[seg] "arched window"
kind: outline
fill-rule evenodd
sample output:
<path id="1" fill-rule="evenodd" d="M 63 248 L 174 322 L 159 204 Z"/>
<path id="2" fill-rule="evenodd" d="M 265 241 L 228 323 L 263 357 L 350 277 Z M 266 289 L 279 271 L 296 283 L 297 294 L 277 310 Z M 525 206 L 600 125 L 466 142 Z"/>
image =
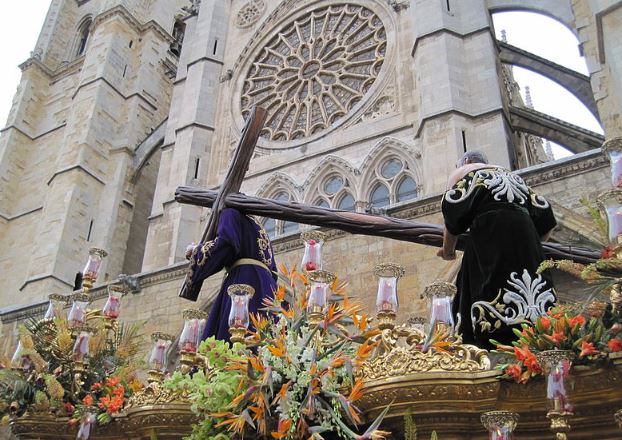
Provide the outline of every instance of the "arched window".
<path id="1" fill-rule="evenodd" d="M 77 47 L 75 55 L 77 57 L 83 55 L 86 50 L 87 45 L 90 33 L 90 28 L 92 23 L 92 19 L 88 19 L 83 21 L 83 22 L 78 29 L 78 34 Z"/>
<path id="2" fill-rule="evenodd" d="M 396 198 L 397 202 L 399 202 L 415 198 L 418 196 L 417 186 L 414 180 L 409 176 L 404 176 L 399 183 L 397 189 L 397 194 Z"/>
<path id="3" fill-rule="evenodd" d="M 369 198 L 369 202 L 371 206 L 376 208 L 385 207 L 395 203 L 413 199 L 417 197 L 419 190 L 406 161 L 399 157 L 391 156 L 378 163 L 374 170 L 376 183 L 371 185 L 372 189 Z"/>
<path id="4" fill-rule="evenodd" d="M 355 209 L 355 201 L 353 196 L 348 192 L 346 192 L 344 196 L 340 199 L 337 205 L 337 208 L 343 210 L 350 211 L 354 211 Z"/>
<path id="5" fill-rule="evenodd" d="M 296 232 L 300 229 L 298 223 L 287 221 L 281 220 L 277 220 L 270 218 L 266 218 L 263 223 L 263 226 L 266 231 L 271 239 L 279 236 Z M 278 191 L 271 199 L 278 201 L 289 201 L 293 198 L 285 191 Z"/>
<path id="6" fill-rule="evenodd" d="M 382 207 L 386 206 L 390 204 L 390 196 L 389 189 L 383 184 L 378 184 L 375 188 L 372 193 L 370 203 L 371 201 L 372 206 L 377 207 Z"/>
<path id="7" fill-rule="evenodd" d="M 329 202 L 323 198 L 318 198 L 314 203 L 314 205 L 319 206 L 317 207 L 329 208 L 330 206 Z"/>

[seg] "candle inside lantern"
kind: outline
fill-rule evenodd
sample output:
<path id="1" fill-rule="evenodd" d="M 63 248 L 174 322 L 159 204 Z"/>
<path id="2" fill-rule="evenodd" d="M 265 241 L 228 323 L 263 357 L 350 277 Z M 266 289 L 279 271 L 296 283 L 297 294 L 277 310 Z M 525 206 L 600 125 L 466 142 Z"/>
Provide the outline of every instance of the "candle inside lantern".
<path id="1" fill-rule="evenodd" d="M 30 370 L 32 366 L 32 362 L 29 355 L 24 354 L 24 348 L 22 343 L 18 340 L 18 344 L 11 360 L 11 364 L 12 368 L 17 369 L 21 369 L 26 371 Z"/>
<path id="2" fill-rule="evenodd" d="M 167 362 L 167 352 L 170 345 L 171 345 L 171 341 L 160 338 L 153 338 L 155 339 L 153 348 L 149 359 L 149 363 L 152 369 L 163 372 L 165 370 Z"/>
<path id="3" fill-rule="evenodd" d="M 379 280 L 376 303 L 377 312 L 390 312 L 397 313 L 398 307 L 397 291 L 396 287 L 397 281 L 397 277 L 388 277 L 380 276 Z"/>
<path id="4" fill-rule="evenodd" d="M 308 271 L 322 270 L 321 251 L 323 242 L 321 240 L 309 239 L 304 241 L 305 249 L 301 265 L 303 270 Z"/>
<path id="5" fill-rule="evenodd" d="M 74 298 L 72 305 L 67 318 L 69 326 L 72 328 L 82 325 L 86 323 L 86 310 L 88 303 L 88 299 L 80 297 L 81 298 Z"/>
<path id="6" fill-rule="evenodd" d="M 231 300 L 231 306 L 230 313 L 228 319 L 228 323 L 230 328 L 248 328 L 249 323 L 248 300 L 249 298 L 245 295 L 232 295 Z"/>
<path id="7" fill-rule="evenodd" d="M 108 297 L 107 301 L 102 310 L 104 316 L 112 319 L 116 319 L 120 316 L 121 303 L 121 299 L 126 291 L 120 286 L 110 285 L 108 288 Z"/>
<path id="8" fill-rule="evenodd" d="M 78 335 L 74 344 L 73 351 L 73 358 L 74 362 L 84 362 L 85 358 L 89 353 L 89 346 L 90 332 L 82 330 Z"/>

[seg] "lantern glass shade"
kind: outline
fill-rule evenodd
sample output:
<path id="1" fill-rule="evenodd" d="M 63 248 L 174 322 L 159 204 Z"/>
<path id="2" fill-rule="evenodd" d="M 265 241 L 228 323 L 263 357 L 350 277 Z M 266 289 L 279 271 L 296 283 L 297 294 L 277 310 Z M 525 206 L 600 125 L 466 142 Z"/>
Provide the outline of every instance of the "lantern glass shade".
<path id="1" fill-rule="evenodd" d="M 101 267 L 102 259 L 108 254 L 101 249 L 95 248 L 89 248 L 89 254 L 88 259 L 83 271 L 83 278 L 94 282 L 96 281 Z"/>
<path id="2" fill-rule="evenodd" d="M 108 298 L 102 310 L 103 315 L 108 318 L 115 319 L 119 318 L 121 307 L 121 300 L 125 293 L 125 289 L 121 286 L 115 285 L 108 285 Z"/>
<path id="3" fill-rule="evenodd" d="M 89 439 L 92 427 L 96 424 L 96 416 L 91 413 L 87 413 L 83 415 L 76 438 L 76 440 L 87 440 Z"/>
<path id="4" fill-rule="evenodd" d="M 430 333 L 435 333 L 441 331 L 453 336 L 454 322 L 451 306 L 451 296 L 440 292 L 432 296 L 430 306 L 430 316 L 429 320 L 430 324 Z"/>
<path id="5" fill-rule="evenodd" d="M 607 152 L 610 160 L 612 185 L 615 188 L 622 188 L 622 150 L 616 149 L 608 149 Z"/>
<path id="6" fill-rule="evenodd" d="M 547 388 L 547 398 L 549 410 L 560 412 L 572 412 L 573 407 L 570 401 L 570 391 L 572 387 L 570 371 L 572 364 L 571 358 L 560 356 L 555 359 L 548 359 L 544 361 L 540 361 L 546 374 Z"/>
<path id="7" fill-rule="evenodd" d="M 616 246 L 622 243 L 622 192 L 618 191 L 610 191 L 599 198 L 601 206 L 605 213 L 607 218 L 608 228 L 608 238 L 611 245 Z"/>
<path id="8" fill-rule="evenodd" d="M 314 235 L 310 237 L 303 237 L 304 245 L 305 248 L 301 265 L 302 271 L 313 271 L 322 269 L 322 251 L 323 241 L 320 235 Z"/>
<path id="9" fill-rule="evenodd" d="M 78 335 L 74 344 L 73 351 L 73 362 L 84 362 L 85 358 L 89 355 L 89 349 L 90 331 L 82 330 Z"/>
<path id="10" fill-rule="evenodd" d="M 180 337 L 179 346 L 179 350 L 187 352 L 196 352 L 207 320 L 194 317 L 185 318 L 184 327 Z"/>
<path id="11" fill-rule="evenodd" d="M 86 324 L 86 315 L 87 307 L 89 303 L 88 299 L 80 298 L 73 298 L 72 306 L 69 312 L 67 317 L 68 323 L 71 328 L 77 327 Z"/>
<path id="12" fill-rule="evenodd" d="M 165 371 L 167 363 L 167 354 L 172 341 L 161 337 L 154 337 L 154 343 L 149 359 L 149 364 L 151 369 L 163 372 Z"/>
<path id="13" fill-rule="evenodd" d="M 317 314 L 324 314 L 326 310 L 329 285 L 327 283 L 315 281 L 312 281 L 310 285 L 310 289 L 308 301 L 307 306 L 307 312 Z"/>
<path id="14" fill-rule="evenodd" d="M 390 312 L 397 313 L 398 309 L 397 284 L 397 277 L 380 276 L 379 278 L 376 305 L 377 312 Z"/>
<path id="15" fill-rule="evenodd" d="M 231 300 L 231 306 L 228 318 L 228 324 L 230 328 L 247 329 L 250 323 L 249 310 L 249 303 L 254 291 L 250 286 L 242 285 L 233 285 L 228 288 L 228 293 Z"/>
<path id="16" fill-rule="evenodd" d="M 51 294 L 49 297 L 49 304 L 46 312 L 43 319 L 53 319 L 61 316 L 64 308 L 66 304 L 66 297 L 62 295 L 55 294 Z"/>
<path id="17" fill-rule="evenodd" d="M 24 354 L 24 348 L 22 343 L 18 340 L 18 344 L 11 360 L 11 367 L 18 369 L 29 370 L 31 366 L 30 356 Z"/>

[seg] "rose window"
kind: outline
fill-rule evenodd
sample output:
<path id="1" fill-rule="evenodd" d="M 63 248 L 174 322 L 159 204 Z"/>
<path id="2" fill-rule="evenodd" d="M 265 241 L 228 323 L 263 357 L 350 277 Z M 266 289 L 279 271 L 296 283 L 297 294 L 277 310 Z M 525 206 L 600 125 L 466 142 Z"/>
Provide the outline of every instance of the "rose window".
<path id="1" fill-rule="evenodd" d="M 251 66 L 243 86 L 241 102 L 242 113 L 245 118 L 254 104 L 268 108 L 268 117 L 262 136 L 274 141 L 288 141 L 302 138 L 326 129 L 349 112 L 363 97 L 375 81 L 383 63 L 386 50 L 386 33 L 381 20 L 370 10 L 362 6 L 346 5 L 337 5 L 317 9 L 283 27 L 260 52 Z"/>

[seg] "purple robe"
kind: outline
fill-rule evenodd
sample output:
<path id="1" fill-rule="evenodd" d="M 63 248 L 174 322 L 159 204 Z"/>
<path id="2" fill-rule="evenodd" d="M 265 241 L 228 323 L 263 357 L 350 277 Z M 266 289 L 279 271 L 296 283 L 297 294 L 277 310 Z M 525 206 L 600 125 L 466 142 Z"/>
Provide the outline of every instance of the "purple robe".
<path id="1" fill-rule="evenodd" d="M 276 266 L 274 260 L 272 247 L 267 233 L 255 219 L 249 216 L 245 216 L 235 209 L 227 208 L 221 212 L 216 236 L 214 240 L 199 244 L 193 252 L 191 258 L 190 272 L 191 284 L 201 281 L 225 268 L 228 268 L 241 258 L 249 258 L 263 263 L 269 270 L 259 265 L 245 264 L 237 266 L 229 271 L 211 308 L 202 339 L 214 336 L 218 339 L 225 340 L 230 338 L 228 320 L 231 301 L 226 289 L 233 284 L 247 284 L 255 288 L 255 295 L 250 299 L 249 313 L 257 313 L 263 306 L 263 299 L 272 298 L 276 289 Z"/>

